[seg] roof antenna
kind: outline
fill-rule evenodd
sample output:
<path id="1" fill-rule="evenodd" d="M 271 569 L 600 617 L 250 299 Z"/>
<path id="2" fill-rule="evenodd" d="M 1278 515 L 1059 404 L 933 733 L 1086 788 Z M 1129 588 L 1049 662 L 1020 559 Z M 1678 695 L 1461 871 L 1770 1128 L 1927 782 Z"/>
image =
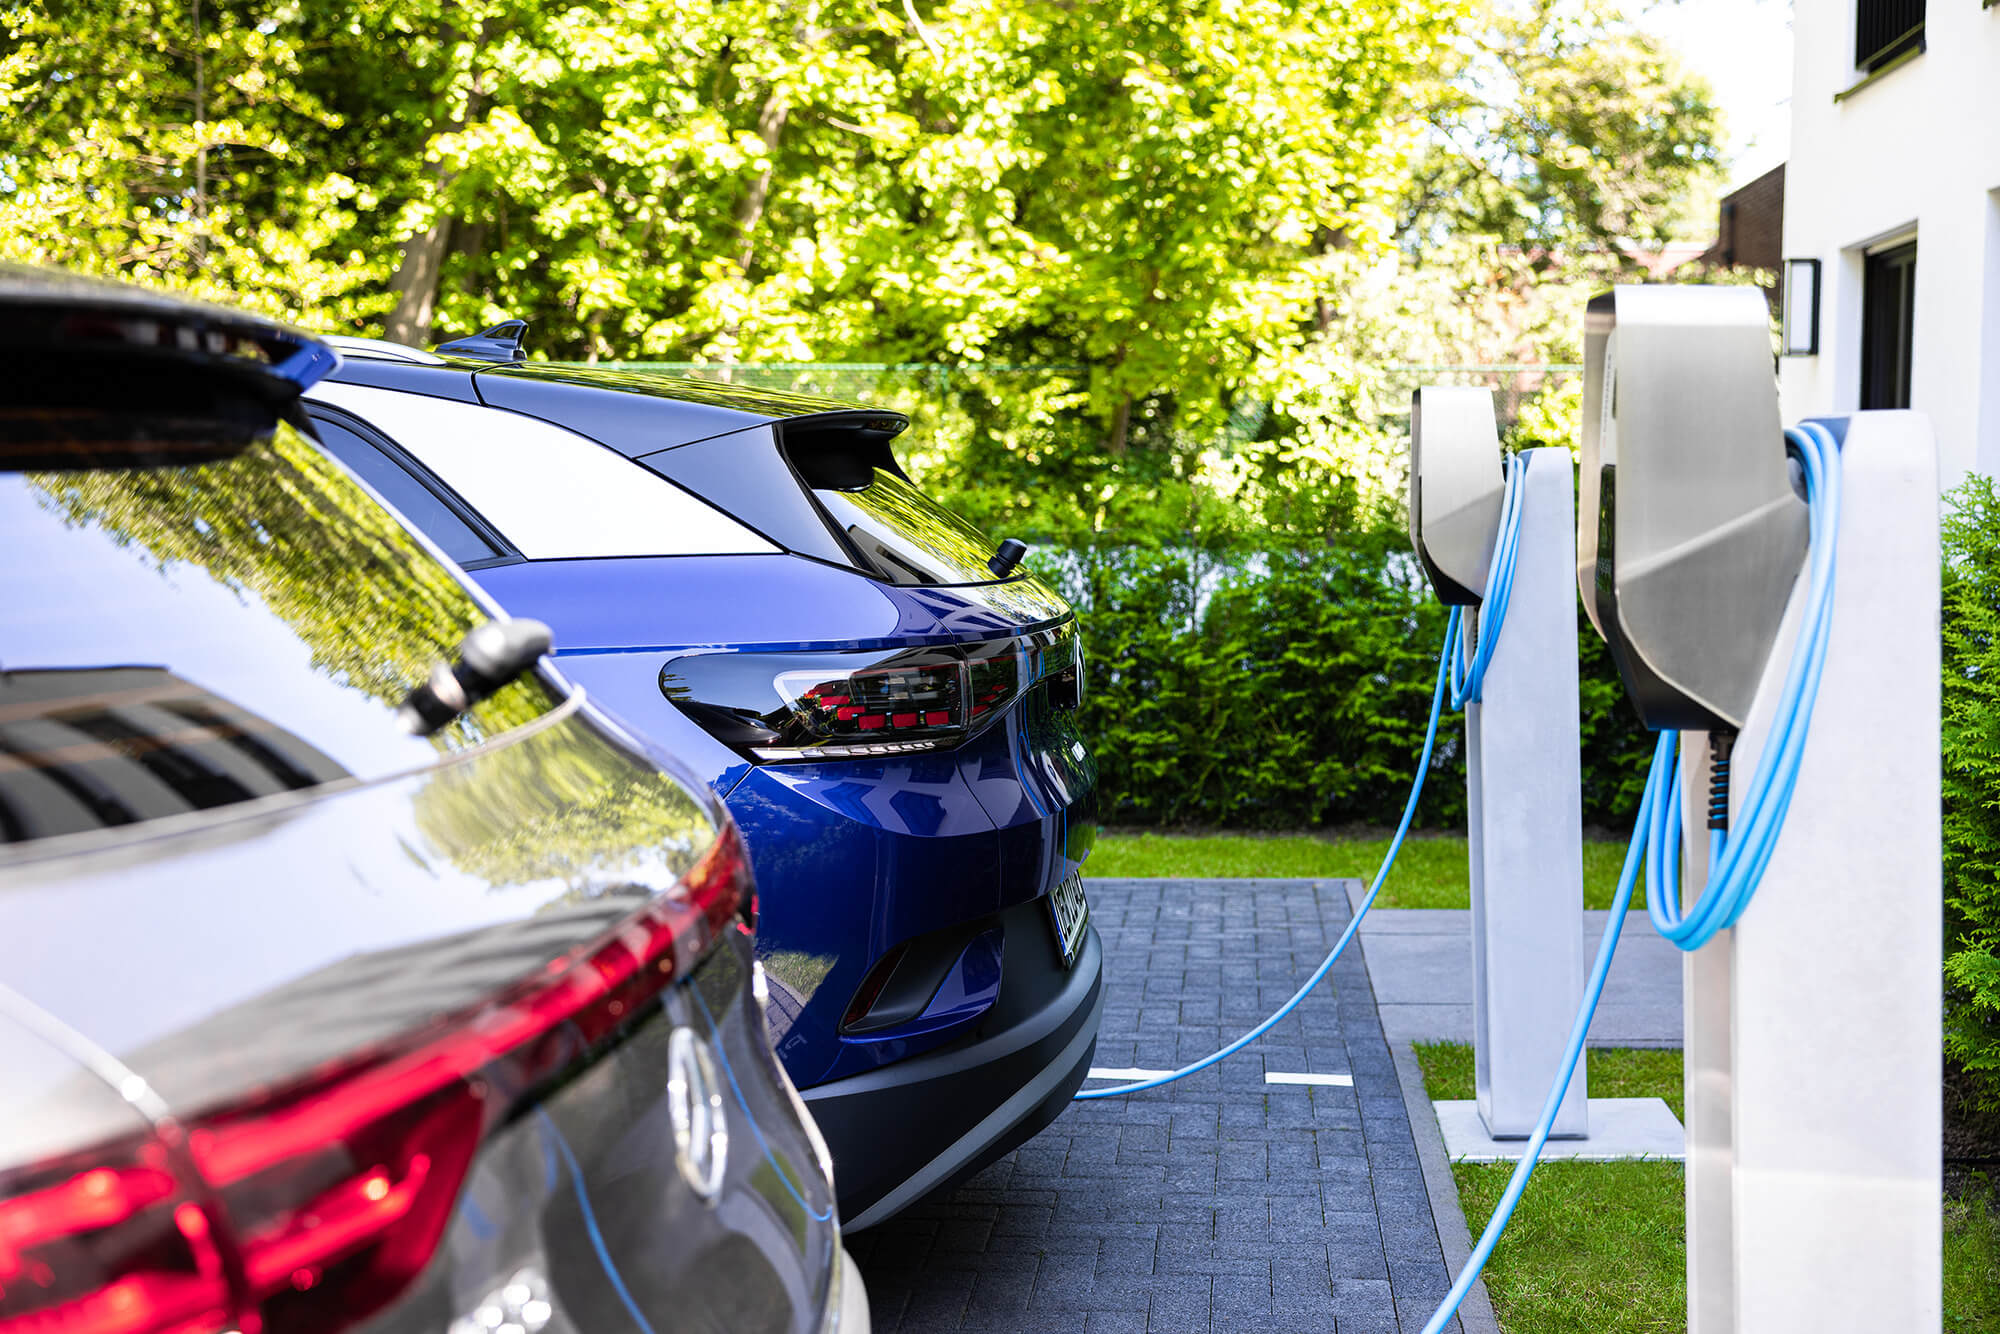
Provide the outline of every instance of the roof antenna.
<path id="1" fill-rule="evenodd" d="M 526 360 L 521 344 L 528 324 L 523 320 L 515 319 L 500 322 L 476 335 L 439 344 L 434 351 L 442 355 L 500 362 L 517 362 Z"/>

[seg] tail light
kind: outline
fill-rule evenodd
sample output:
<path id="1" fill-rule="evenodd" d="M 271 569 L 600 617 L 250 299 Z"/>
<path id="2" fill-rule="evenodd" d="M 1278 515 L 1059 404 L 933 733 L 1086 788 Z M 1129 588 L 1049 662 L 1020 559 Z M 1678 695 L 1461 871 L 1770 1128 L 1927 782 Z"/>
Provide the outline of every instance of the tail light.
<path id="1" fill-rule="evenodd" d="M 118 1334 L 129 1331 L 212 1331 L 229 1327 L 234 1296 L 210 1212 L 198 1200 L 184 1154 L 174 1153 L 163 1138 L 144 1136 L 103 1146 L 89 1156 L 73 1156 L 0 1174 L 0 1331 L 85 1331 Z"/>
<path id="2" fill-rule="evenodd" d="M 662 693 L 713 735 L 752 758 L 773 761 L 879 756 L 951 749 L 978 732 L 1036 685 L 1050 680 L 1054 702 L 1073 708 L 1080 699 L 1082 655 L 1073 624 L 1029 635 L 963 645 L 906 650 L 803 653 L 713 653 L 671 660 L 661 673 Z"/>
<path id="3" fill-rule="evenodd" d="M 674 893 L 662 895 L 598 941 L 567 952 L 486 1003 L 288 1086 L 191 1120 L 179 1156 L 161 1140 L 0 1175 L 0 1334 L 191 1334 L 330 1331 L 352 1328 L 394 1299 L 428 1264 L 452 1216 L 466 1172 L 484 1136 L 542 1088 L 642 1011 L 736 919 L 750 889 L 748 863 L 733 825 L 728 826 Z M 189 1163 L 199 1174 L 194 1191 L 182 1188 Z"/>

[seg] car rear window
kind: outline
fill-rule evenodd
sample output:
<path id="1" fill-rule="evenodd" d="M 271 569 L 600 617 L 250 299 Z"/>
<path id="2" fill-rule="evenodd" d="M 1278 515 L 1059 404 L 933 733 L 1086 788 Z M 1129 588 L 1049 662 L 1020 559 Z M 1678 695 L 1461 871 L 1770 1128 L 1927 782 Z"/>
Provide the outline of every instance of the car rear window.
<path id="1" fill-rule="evenodd" d="M 345 470 L 293 427 L 280 423 L 275 434 L 230 455 L 177 465 L 10 472 L 0 457 L 0 559 L 7 595 L 0 599 L 0 844 L 132 823 L 414 768 L 529 722 L 557 704 L 555 691 L 532 673 L 509 685 L 431 738 L 411 737 L 396 719 L 403 698 L 440 663 L 451 663 L 466 632 L 490 617 L 488 611 Z"/>
<path id="2" fill-rule="evenodd" d="M 868 468 L 866 480 L 852 486 L 812 485 L 813 494 L 869 572 L 890 583 L 909 585 L 946 585 L 991 582 L 995 577 L 986 564 L 997 545 L 972 524 L 929 499 L 911 483 L 884 468 Z"/>

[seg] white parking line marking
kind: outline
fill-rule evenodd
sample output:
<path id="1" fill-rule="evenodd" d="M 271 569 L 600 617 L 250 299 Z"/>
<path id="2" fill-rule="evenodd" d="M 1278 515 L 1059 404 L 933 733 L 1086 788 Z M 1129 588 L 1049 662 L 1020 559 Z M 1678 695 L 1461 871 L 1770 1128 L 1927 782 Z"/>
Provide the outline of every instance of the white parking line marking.
<path id="1" fill-rule="evenodd" d="M 1267 1084 L 1349 1087 L 1353 1087 L 1353 1077 L 1348 1074 L 1324 1074 L 1285 1072 L 1266 1072 L 1265 1079 Z"/>
<path id="2" fill-rule="evenodd" d="M 1175 1073 L 1171 1070 L 1135 1068 L 1091 1068 L 1088 1074 L 1087 1079 L 1134 1080 L 1142 1080 L 1155 1078 Z"/>

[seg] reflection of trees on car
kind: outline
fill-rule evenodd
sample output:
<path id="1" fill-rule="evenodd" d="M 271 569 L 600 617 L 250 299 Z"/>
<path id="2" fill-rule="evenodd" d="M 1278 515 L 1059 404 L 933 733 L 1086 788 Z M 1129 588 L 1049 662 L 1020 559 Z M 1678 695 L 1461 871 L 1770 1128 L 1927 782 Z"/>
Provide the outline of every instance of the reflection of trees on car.
<path id="1" fill-rule="evenodd" d="M 715 839 L 715 821 L 694 797 L 667 776 L 641 767 L 586 719 L 575 719 L 480 756 L 477 763 L 447 767 L 432 774 L 414 801 L 417 823 L 439 853 L 463 871 L 501 887 L 547 880 L 568 886 L 549 906 L 579 904 L 604 894 L 639 886 L 649 893 L 680 879 Z"/>
<path id="2" fill-rule="evenodd" d="M 177 562 L 199 566 L 243 598 L 256 598 L 292 628 L 311 651 L 313 666 L 338 681 L 394 707 L 441 661 L 452 661 L 463 635 L 487 616 L 447 568 L 425 551 L 398 522 L 339 466 L 293 429 L 282 424 L 274 436 L 231 458 L 190 467 L 41 473 L 32 479 L 45 504 L 72 525 L 101 528 L 124 546 L 140 548 L 167 577 Z M 436 735 L 441 749 L 459 749 L 523 724 L 547 709 L 547 692 L 537 681 L 523 677 Z"/>
<path id="3" fill-rule="evenodd" d="M 261 603 L 307 646 L 317 671 L 392 708 L 439 663 L 452 660 L 466 631 L 487 617 L 450 569 L 434 558 L 336 463 L 287 425 L 232 458 L 187 467 L 49 472 L 32 476 L 38 502 L 71 526 L 97 528 L 171 580 L 177 567 L 195 566 L 245 601 Z M 548 881 L 565 889 L 552 903 L 576 904 L 621 890 L 651 893 L 676 881 L 714 839 L 714 823 L 704 806 L 672 780 L 641 764 L 588 721 L 574 720 L 429 774 L 415 800 L 419 825 L 443 860 L 498 887 Z M 509 685 L 437 735 L 442 750 L 459 750 L 530 723 L 550 708 L 549 692 L 530 676 Z"/>

